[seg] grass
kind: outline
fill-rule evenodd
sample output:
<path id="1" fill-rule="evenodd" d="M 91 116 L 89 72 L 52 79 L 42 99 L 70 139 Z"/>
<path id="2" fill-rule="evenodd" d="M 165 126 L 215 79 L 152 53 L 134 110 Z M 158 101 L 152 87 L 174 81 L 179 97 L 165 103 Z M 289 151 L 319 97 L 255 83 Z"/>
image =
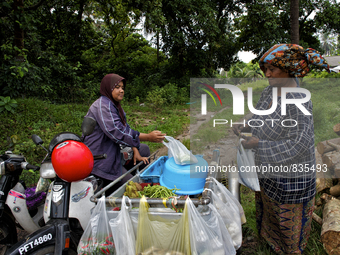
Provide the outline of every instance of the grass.
<path id="1" fill-rule="evenodd" d="M 241 185 L 241 191 L 240 189 L 241 199 L 241 203 L 245 212 L 247 222 L 242 226 L 243 230 L 243 240 L 249 237 L 251 237 L 255 239 L 257 243 L 256 247 L 249 247 L 245 246 L 243 250 L 244 254 L 256 254 L 271 255 L 275 255 L 270 246 L 262 239 L 258 235 L 256 224 L 256 212 L 254 200 L 255 200 L 255 193 L 245 186 Z M 313 220 L 312 222 L 312 227 L 309 240 L 306 248 L 303 254 L 312 255 L 327 255 L 320 240 L 321 226 Z M 322 216 L 322 207 L 314 211 L 317 215 Z"/>

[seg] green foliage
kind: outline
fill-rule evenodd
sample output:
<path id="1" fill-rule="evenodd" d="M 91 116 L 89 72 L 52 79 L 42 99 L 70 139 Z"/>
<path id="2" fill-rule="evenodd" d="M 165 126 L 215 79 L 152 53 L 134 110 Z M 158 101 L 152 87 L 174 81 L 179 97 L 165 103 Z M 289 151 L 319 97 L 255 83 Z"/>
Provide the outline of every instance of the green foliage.
<path id="1" fill-rule="evenodd" d="M 235 64 L 231 66 L 231 67 L 227 73 L 227 77 L 232 78 L 247 78 L 245 79 L 240 80 L 239 84 L 240 83 L 248 82 L 252 80 L 254 80 L 258 78 L 264 77 L 264 74 L 260 68 L 258 62 L 254 63 L 251 63 L 251 62 L 247 64 L 242 62 L 239 62 Z"/>
<path id="2" fill-rule="evenodd" d="M 10 112 L 13 113 L 14 113 L 14 108 L 18 107 L 17 106 L 17 101 L 13 99 L 9 98 L 11 97 L 6 97 L 0 96 L 0 113 L 5 110 Z"/>
<path id="3" fill-rule="evenodd" d="M 245 7 L 247 10 L 243 16 L 235 18 L 235 26 L 239 35 L 238 40 L 243 50 L 251 51 L 260 57 L 270 48 L 275 44 L 280 43 L 290 43 L 290 1 L 272 1 L 266 1 L 246 2 Z M 320 1 L 303 0 L 299 2 L 299 17 L 300 45 L 306 48 L 310 47 L 315 49 L 320 50 L 320 42 L 317 36 L 317 31 L 327 24 L 332 24 L 333 31 L 338 28 L 339 19 L 335 19 L 339 14 L 339 9 L 338 4 L 333 1 L 324 0 Z M 316 12 L 316 19 L 307 18 L 312 12 Z M 329 15 L 326 17 L 327 13 L 336 13 L 336 15 Z"/>
<path id="4" fill-rule="evenodd" d="M 153 90 L 148 92 L 148 94 L 146 100 L 151 104 L 157 108 L 162 106 L 164 105 L 168 105 L 179 104 L 184 103 L 189 100 L 189 97 L 187 89 L 183 87 L 184 88 L 180 88 L 175 84 L 169 83 L 164 86 L 164 87 L 160 88 L 156 88 Z"/>

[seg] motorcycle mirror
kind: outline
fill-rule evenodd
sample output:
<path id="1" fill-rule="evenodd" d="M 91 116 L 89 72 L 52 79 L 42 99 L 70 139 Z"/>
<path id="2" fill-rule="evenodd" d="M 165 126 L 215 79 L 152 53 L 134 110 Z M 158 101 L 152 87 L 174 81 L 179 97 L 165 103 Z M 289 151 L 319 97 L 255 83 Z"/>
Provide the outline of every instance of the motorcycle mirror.
<path id="1" fill-rule="evenodd" d="M 89 135 L 92 134 L 93 131 L 96 125 L 96 120 L 94 118 L 90 117 L 84 117 L 84 119 L 82 123 L 81 130 L 82 128 L 82 133 L 84 137 Z"/>
<path id="2" fill-rule="evenodd" d="M 33 142 L 37 145 L 39 145 L 43 144 L 43 141 L 42 140 L 38 135 L 34 134 L 33 133 L 32 138 Z"/>

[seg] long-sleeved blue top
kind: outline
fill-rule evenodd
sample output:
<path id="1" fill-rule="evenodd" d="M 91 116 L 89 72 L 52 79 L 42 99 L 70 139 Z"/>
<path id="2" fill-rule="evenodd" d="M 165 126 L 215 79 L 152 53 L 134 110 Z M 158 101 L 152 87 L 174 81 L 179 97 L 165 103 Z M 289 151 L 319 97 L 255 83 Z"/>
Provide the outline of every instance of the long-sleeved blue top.
<path id="1" fill-rule="evenodd" d="M 121 156 L 119 144 L 140 148 L 139 132 L 131 129 L 129 125 L 124 126 L 121 121 L 117 107 L 105 96 L 102 96 L 92 104 L 86 116 L 94 118 L 97 122 L 97 124 L 92 134 L 86 137 L 84 142 L 90 149 L 93 155 L 107 154 L 107 159 L 95 160 L 92 173 L 102 178 L 110 180 L 114 180 L 119 177 L 122 173 Z M 124 116 L 125 118 L 125 111 Z"/>

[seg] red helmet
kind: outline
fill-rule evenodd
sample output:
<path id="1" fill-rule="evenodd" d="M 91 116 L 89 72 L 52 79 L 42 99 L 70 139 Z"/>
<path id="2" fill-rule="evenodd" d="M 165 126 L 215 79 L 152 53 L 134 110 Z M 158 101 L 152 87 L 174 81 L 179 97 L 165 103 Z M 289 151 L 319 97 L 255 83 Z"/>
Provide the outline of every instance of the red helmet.
<path id="1" fill-rule="evenodd" d="M 67 140 L 54 147 L 51 159 L 53 167 L 57 175 L 62 179 L 68 182 L 78 181 L 83 179 L 87 177 L 91 172 L 93 168 L 94 161 L 93 156 L 90 150 L 86 145 L 81 142 L 76 141 L 72 140 Z"/>

